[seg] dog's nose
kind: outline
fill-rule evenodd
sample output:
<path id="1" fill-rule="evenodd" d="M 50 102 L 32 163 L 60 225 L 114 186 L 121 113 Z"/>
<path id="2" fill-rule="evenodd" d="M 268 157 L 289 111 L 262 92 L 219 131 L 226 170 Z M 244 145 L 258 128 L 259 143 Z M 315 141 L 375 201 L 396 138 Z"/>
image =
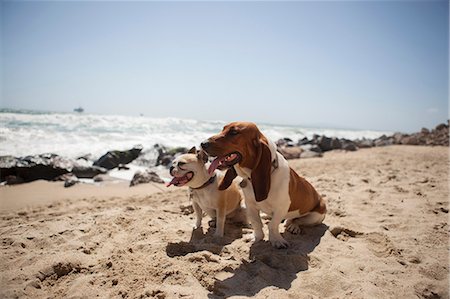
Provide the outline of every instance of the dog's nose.
<path id="1" fill-rule="evenodd" d="M 205 150 L 209 147 L 210 144 L 208 140 L 206 140 L 201 143 L 201 147 Z"/>
<path id="2" fill-rule="evenodd" d="M 173 176 L 172 170 L 173 171 L 175 167 L 173 166 L 172 165 L 169 169 L 170 176 L 171 174 Z"/>

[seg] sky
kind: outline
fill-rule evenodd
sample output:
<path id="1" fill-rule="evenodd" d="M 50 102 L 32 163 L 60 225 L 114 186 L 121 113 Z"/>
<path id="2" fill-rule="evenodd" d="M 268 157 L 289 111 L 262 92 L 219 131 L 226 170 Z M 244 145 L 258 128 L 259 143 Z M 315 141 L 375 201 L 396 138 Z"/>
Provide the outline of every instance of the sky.
<path id="1" fill-rule="evenodd" d="M 414 132 L 423 127 L 432 128 L 449 118 L 448 89 L 449 1 L 404 1 L 376 1 L 202 2 L 131 2 L 85 1 L 81 2 L 1 1 L 1 108 L 26 109 L 68 112 L 81 105 L 89 113 L 135 115 L 229 121 L 240 120 L 277 124 Z"/>

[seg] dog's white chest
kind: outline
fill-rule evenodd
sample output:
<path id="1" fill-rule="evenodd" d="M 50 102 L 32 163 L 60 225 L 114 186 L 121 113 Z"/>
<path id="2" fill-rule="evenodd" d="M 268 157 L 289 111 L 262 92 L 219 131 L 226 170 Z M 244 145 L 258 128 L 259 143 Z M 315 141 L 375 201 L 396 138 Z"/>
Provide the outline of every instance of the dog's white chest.
<path id="1" fill-rule="evenodd" d="M 246 180 L 245 187 L 242 188 L 245 196 L 245 201 L 247 205 L 250 205 L 263 212 L 270 215 L 281 206 L 289 206 L 290 200 L 288 192 L 289 182 L 289 167 L 286 161 L 279 157 L 279 163 L 278 167 L 272 171 L 271 178 L 271 187 L 268 196 L 265 200 L 258 202 L 256 201 L 253 188 L 251 181 L 251 170 L 237 166 L 235 167 L 237 174 Z"/>
<path id="2" fill-rule="evenodd" d="M 210 190 L 210 186 L 207 187 L 201 190 L 192 190 L 192 200 L 200 205 L 200 207 L 204 210 L 211 209 L 215 209 L 217 206 L 217 194 L 214 192 Z"/>

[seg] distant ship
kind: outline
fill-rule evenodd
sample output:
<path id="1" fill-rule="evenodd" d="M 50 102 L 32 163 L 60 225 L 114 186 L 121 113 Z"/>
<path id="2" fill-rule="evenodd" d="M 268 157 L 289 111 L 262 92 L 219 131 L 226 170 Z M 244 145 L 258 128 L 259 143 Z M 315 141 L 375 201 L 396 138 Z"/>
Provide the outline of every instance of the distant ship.
<path id="1" fill-rule="evenodd" d="M 75 112 L 81 113 L 85 111 L 84 110 L 82 107 L 77 107 L 79 108 L 75 108 L 74 111 Z"/>

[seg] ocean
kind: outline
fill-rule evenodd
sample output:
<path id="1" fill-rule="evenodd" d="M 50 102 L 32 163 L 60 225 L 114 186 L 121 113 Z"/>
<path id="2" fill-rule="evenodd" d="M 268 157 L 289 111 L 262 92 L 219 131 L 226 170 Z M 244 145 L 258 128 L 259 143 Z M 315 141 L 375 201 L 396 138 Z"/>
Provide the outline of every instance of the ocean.
<path id="1" fill-rule="evenodd" d="M 173 118 L 156 118 L 141 116 L 101 115 L 78 113 L 50 113 L 44 112 L 0 110 L 0 155 L 10 155 L 19 157 L 44 153 L 55 153 L 71 159 L 90 154 L 96 159 L 110 150 L 124 150 L 129 149 L 136 145 L 142 145 L 145 150 L 152 149 L 155 143 L 169 147 L 186 147 L 197 146 L 208 137 L 219 132 L 226 123 L 222 121 L 200 120 Z M 376 138 L 384 134 L 391 134 L 391 132 L 314 128 L 268 124 L 258 124 L 262 132 L 269 138 L 275 141 L 284 137 L 292 138 L 295 142 L 305 137 L 311 138 L 315 134 L 351 139 L 364 138 Z"/>

